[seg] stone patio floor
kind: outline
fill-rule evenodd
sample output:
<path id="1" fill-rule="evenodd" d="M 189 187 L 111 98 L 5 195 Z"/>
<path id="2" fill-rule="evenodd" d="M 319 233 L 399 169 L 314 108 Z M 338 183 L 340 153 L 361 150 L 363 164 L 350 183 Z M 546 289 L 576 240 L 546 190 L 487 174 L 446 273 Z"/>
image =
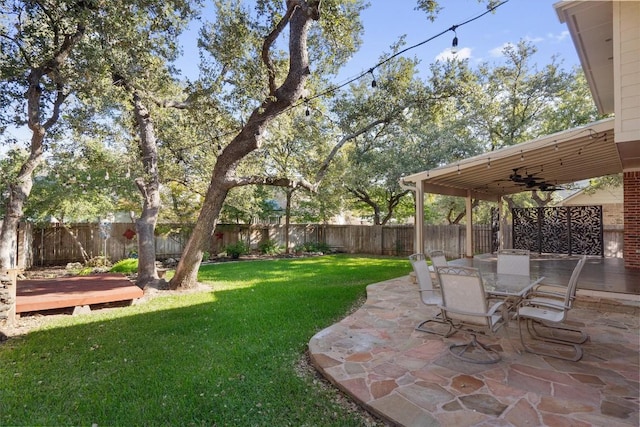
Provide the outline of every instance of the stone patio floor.
<path id="1" fill-rule="evenodd" d="M 479 341 L 490 344 L 500 351 L 503 361 L 487 365 L 473 364 L 453 358 L 448 352 L 449 344 L 468 341 L 467 333 L 459 332 L 448 338 L 417 331 L 413 328 L 421 321 L 435 314 L 437 309 L 421 304 L 416 285 L 407 276 L 367 286 L 367 302 L 352 315 L 316 334 L 309 342 L 311 360 L 318 370 L 335 385 L 368 410 L 394 426 L 639 426 L 640 337 L 639 333 L 640 305 L 637 295 L 618 299 L 619 294 L 589 293 L 579 292 L 576 305 L 569 315 L 569 322 L 583 328 L 591 337 L 583 346 L 584 356 L 578 363 L 522 352 L 516 321 L 512 321 L 495 336 L 478 336 Z"/>

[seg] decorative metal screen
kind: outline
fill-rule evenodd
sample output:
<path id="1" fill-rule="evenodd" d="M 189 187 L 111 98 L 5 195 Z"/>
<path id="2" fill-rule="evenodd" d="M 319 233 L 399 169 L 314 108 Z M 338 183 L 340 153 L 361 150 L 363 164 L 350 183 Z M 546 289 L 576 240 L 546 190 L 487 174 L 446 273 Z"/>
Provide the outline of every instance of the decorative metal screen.
<path id="1" fill-rule="evenodd" d="M 519 249 L 527 249 L 532 252 L 545 253 L 580 254 L 604 256 L 602 213 L 602 206 L 568 206 L 564 207 L 516 208 L 512 210 L 513 220 L 513 247 Z"/>

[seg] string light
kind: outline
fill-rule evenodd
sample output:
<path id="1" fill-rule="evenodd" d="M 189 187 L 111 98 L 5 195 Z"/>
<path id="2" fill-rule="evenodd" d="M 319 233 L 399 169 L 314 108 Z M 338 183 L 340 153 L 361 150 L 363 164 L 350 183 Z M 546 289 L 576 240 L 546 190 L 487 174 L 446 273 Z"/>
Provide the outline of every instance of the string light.
<path id="1" fill-rule="evenodd" d="M 451 27 L 451 28 L 454 33 L 454 37 L 452 41 L 451 53 L 454 54 L 458 53 L 457 52 L 458 42 L 457 32 L 456 31 L 457 25 L 455 25 Z"/>
<path id="2" fill-rule="evenodd" d="M 305 97 L 304 101 L 306 109 L 305 110 L 305 116 L 310 116 L 310 111 L 308 103 L 308 99 L 306 98 Z"/>
<path id="3" fill-rule="evenodd" d="M 377 87 L 377 83 L 373 71 L 386 63 L 410 50 L 417 48 L 441 36 L 450 31 L 456 32 L 457 28 L 470 23 L 483 17 L 488 14 L 493 12 L 499 7 L 509 2 L 509 0 L 505 0 L 487 8 L 487 10 L 461 23 L 454 25 L 427 39 L 414 45 L 405 48 L 391 55 L 368 70 L 357 75 L 338 85 L 329 87 L 325 90 L 307 98 L 303 102 L 306 102 L 313 99 L 323 97 L 339 90 L 362 78 L 365 74 L 371 74 L 372 78 L 371 87 Z M 258 122 L 264 122 L 269 119 L 285 113 L 297 107 L 302 103 L 298 102 L 272 116 L 259 118 Z M 223 137 L 233 135 L 240 131 L 244 126 L 244 121 L 241 116 L 241 124 L 240 128 L 223 133 L 216 137 Z M 457 46 L 457 33 L 452 42 L 452 46 Z M 191 148 L 198 147 L 204 143 L 194 144 Z"/>

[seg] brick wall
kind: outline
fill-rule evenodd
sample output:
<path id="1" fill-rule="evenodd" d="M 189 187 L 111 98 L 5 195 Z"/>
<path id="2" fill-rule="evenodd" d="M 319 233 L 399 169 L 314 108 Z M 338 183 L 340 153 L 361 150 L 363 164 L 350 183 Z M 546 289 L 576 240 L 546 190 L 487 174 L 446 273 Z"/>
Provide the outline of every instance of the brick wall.
<path id="1" fill-rule="evenodd" d="M 625 228 L 624 243 L 624 255 L 625 267 L 629 268 L 640 269 L 640 171 L 629 171 L 624 173 L 624 224 Z"/>

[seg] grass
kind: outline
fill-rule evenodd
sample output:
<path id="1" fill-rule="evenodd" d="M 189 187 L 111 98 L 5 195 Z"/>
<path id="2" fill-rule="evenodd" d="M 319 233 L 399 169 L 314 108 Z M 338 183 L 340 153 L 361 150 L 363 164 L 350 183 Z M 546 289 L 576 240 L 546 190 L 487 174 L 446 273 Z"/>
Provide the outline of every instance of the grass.
<path id="1" fill-rule="evenodd" d="M 65 317 L 43 329 L 9 341 L 0 346 L 0 425 L 172 425 L 265 426 L 362 426 L 362 417 L 338 404 L 333 392 L 318 384 L 311 375 L 296 374 L 296 367 L 304 356 L 309 339 L 317 332 L 341 319 L 365 293 L 365 285 L 410 273 L 410 264 L 403 258 L 382 258 L 334 255 L 321 257 L 212 264 L 201 266 L 199 280 L 213 285 L 212 292 L 186 293 L 156 298 L 144 304 L 82 316 Z"/>

